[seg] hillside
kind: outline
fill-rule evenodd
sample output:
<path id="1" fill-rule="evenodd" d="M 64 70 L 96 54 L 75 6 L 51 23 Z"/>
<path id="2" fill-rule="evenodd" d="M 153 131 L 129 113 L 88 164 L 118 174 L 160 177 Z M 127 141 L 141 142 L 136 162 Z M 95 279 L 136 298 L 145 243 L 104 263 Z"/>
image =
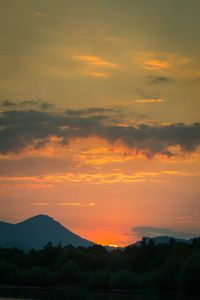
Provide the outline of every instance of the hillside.
<path id="1" fill-rule="evenodd" d="M 52 218 L 46 215 L 38 215 L 17 224 L 13 224 L 2 222 L 0 222 L 0 246 L 4 248 L 11 248 L 16 247 L 20 249 L 28 250 L 33 248 L 36 249 L 41 249 L 49 242 L 51 242 L 53 246 L 57 246 L 61 242 L 62 246 L 68 245 L 70 244 L 76 247 L 81 246 L 87 247 L 93 245 L 94 243 L 85 239 L 84 239 L 70 231 Z"/>

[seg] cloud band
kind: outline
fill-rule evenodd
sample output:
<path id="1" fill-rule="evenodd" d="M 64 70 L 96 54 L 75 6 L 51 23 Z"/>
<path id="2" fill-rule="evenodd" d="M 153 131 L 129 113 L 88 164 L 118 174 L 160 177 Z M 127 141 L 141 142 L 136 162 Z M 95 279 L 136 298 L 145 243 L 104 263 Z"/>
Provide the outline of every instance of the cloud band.
<path id="1" fill-rule="evenodd" d="M 68 111 L 64 114 L 56 114 L 34 110 L 24 111 L 12 110 L 2 112 L 0 116 L 0 152 L 2 155 L 23 153 L 29 149 L 38 149 L 48 144 L 53 137 L 57 138 L 54 142 L 62 146 L 69 146 L 72 141 L 78 138 L 85 139 L 95 137 L 106 140 L 110 144 L 115 145 L 116 142 L 120 142 L 125 147 L 139 153 L 139 152 L 150 158 L 157 154 L 163 154 L 169 157 L 175 155 L 170 151 L 170 147 L 174 147 L 179 146 L 181 152 L 189 153 L 195 151 L 200 144 L 200 123 L 196 123 L 188 125 L 181 123 L 177 123 L 169 125 L 162 125 L 152 126 L 145 124 L 141 124 L 137 126 L 129 126 L 115 125 L 113 117 L 104 113 L 100 108 L 88 111 L 90 113 L 83 116 L 73 112 L 70 116 Z M 99 110 L 99 114 L 95 113 Z"/>

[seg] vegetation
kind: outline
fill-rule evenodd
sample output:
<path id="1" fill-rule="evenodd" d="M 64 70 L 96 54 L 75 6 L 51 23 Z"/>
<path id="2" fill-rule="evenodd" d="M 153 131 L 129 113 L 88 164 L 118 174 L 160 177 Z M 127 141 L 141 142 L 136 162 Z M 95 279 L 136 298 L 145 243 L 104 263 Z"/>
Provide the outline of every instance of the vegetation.
<path id="1" fill-rule="evenodd" d="M 200 240 L 194 240 L 193 244 L 179 243 L 172 239 L 169 244 L 160 244 L 156 245 L 152 239 L 148 244 L 145 237 L 141 241 L 141 246 L 128 246 L 123 251 L 119 249 L 115 249 L 109 253 L 103 246 L 98 245 L 94 245 L 88 248 L 80 247 L 76 248 L 70 245 L 63 247 L 59 244 L 56 248 L 50 242 L 41 250 L 32 250 L 27 253 L 16 248 L 10 249 L 6 249 L 0 248 L 0 283 L 4 284 L 36 286 L 63 285 L 74 284 L 85 285 L 91 288 L 106 289 L 122 289 L 129 290 L 153 288 L 154 289 L 188 291 L 200 291 Z"/>

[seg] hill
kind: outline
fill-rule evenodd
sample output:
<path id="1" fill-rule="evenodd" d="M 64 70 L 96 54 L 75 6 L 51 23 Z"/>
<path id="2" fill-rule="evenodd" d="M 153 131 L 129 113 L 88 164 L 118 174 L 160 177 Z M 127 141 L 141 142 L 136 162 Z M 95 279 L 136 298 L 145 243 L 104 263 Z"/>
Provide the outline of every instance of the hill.
<path id="1" fill-rule="evenodd" d="M 195 238 L 190 239 L 188 240 L 184 239 L 180 239 L 172 237 L 166 236 L 157 236 L 155 237 L 151 237 L 153 238 L 147 237 L 146 238 L 146 244 L 149 244 L 150 240 L 153 240 L 155 243 L 155 245 L 162 244 L 169 244 L 172 238 L 176 243 L 181 243 L 192 244 L 195 239 Z M 139 246 L 141 245 L 141 241 L 137 241 L 136 243 L 129 245 L 131 246 L 135 246 L 133 245 Z M 199 239 L 199 237 L 196 238 Z"/>
<path id="2" fill-rule="evenodd" d="M 49 242 L 51 242 L 53 246 L 57 246 L 61 242 L 62 246 L 68 245 L 70 244 L 76 247 L 80 246 L 87 247 L 93 245 L 94 243 L 85 239 L 84 239 L 70 231 L 52 218 L 46 215 L 38 215 L 17 224 L 12 224 L 4 222 L 0 222 L 0 246 L 4 248 L 11 248 L 16 247 L 20 249 L 26 250 L 35 249 L 41 249 Z"/>

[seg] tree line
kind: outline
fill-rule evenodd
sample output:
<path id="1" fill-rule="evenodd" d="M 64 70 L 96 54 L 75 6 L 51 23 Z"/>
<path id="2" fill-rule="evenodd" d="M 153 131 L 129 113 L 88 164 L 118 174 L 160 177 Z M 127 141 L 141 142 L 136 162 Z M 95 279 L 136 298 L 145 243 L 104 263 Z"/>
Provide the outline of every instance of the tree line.
<path id="1" fill-rule="evenodd" d="M 168 244 L 155 244 L 154 240 L 150 239 L 148 243 L 144 236 L 139 246 L 134 245 L 126 247 L 122 250 L 118 249 L 107 251 L 102 245 L 94 245 L 87 248 L 81 247 L 76 248 L 71 245 L 62 247 L 61 243 L 55 247 L 49 242 L 42 250 L 32 250 L 25 252 L 17 248 L 9 249 L 0 248 L 0 284 L 36 286 L 43 286 L 84 285 L 90 288 L 101 289 L 121 289 L 125 290 L 152 289 L 179 291 L 200 291 L 200 239 L 195 239 L 192 244 L 177 242 L 172 238 Z"/>

